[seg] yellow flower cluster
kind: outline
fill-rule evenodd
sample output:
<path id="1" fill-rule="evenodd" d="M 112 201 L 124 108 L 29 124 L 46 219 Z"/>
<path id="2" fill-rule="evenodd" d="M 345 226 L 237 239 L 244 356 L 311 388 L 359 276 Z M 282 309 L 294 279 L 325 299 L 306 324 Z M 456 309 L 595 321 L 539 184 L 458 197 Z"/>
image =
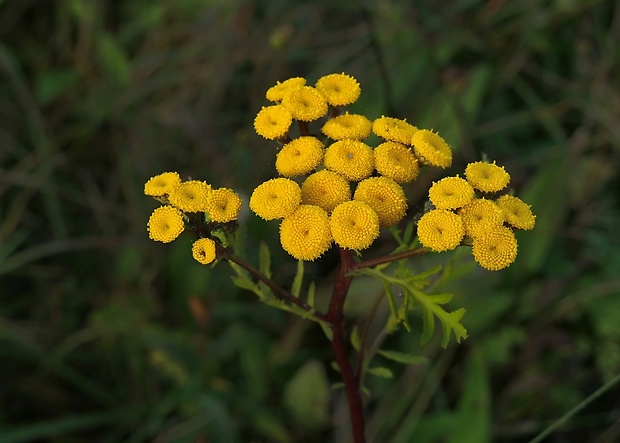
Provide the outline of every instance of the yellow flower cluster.
<path id="1" fill-rule="evenodd" d="M 278 140 L 284 145 L 277 154 L 275 164 L 279 176 L 257 186 L 250 199 L 250 209 L 264 220 L 281 219 L 280 238 L 284 250 L 297 259 L 314 260 L 326 252 L 333 242 L 342 248 L 360 250 L 370 247 L 378 236 L 380 228 L 394 226 L 402 220 L 408 209 L 407 199 L 402 184 L 412 182 L 418 177 L 421 165 L 432 165 L 445 168 L 451 165 L 452 155 L 449 145 L 435 132 L 419 129 L 404 120 L 383 116 L 372 120 L 361 114 L 342 113 L 342 107 L 352 104 L 359 98 L 361 91 L 359 83 L 351 75 L 335 73 L 320 77 L 314 86 L 309 86 L 304 78 L 296 77 L 280 82 L 267 90 L 266 97 L 272 104 L 261 109 L 254 122 L 255 131 L 264 138 Z M 318 128 L 326 140 L 311 135 L 310 125 L 322 118 L 326 119 Z M 461 203 L 466 204 L 467 194 L 455 199 L 445 208 L 451 210 Z M 382 140 L 375 148 L 365 142 L 373 133 Z M 299 125 L 298 138 L 292 134 L 295 121 Z M 474 189 L 462 179 L 470 191 L 469 199 L 473 198 Z"/>
<path id="2" fill-rule="evenodd" d="M 445 178 L 434 183 L 429 190 L 429 199 L 435 208 L 423 215 L 418 222 L 417 230 L 420 243 L 436 252 L 452 250 L 462 244 L 465 236 L 469 238 L 468 244 L 471 244 L 473 257 L 482 268 L 495 271 L 505 268 L 516 260 L 518 245 L 512 228 L 527 230 L 533 229 L 536 222 L 529 205 L 513 195 L 503 195 L 494 200 L 477 195 L 476 191 L 486 194 L 502 191 L 510 181 L 510 176 L 502 167 L 486 162 L 473 162 L 466 167 L 464 179 L 458 176 Z"/>
<path id="3" fill-rule="evenodd" d="M 240 197 L 233 190 L 226 188 L 213 189 L 211 185 L 199 180 L 182 181 L 177 172 L 165 172 L 149 179 L 145 185 L 144 190 L 145 195 L 151 196 L 164 204 L 154 210 L 147 224 L 149 236 L 152 240 L 168 243 L 176 239 L 186 228 L 197 233 L 200 238 L 193 244 L 192 251 L 193 257 L 202 264 L 208 264 L 216 260 L 216 242 L 210 237 L 213 230 L 224 228 L 220 225 L 236 221 L 242 204 Z"/>

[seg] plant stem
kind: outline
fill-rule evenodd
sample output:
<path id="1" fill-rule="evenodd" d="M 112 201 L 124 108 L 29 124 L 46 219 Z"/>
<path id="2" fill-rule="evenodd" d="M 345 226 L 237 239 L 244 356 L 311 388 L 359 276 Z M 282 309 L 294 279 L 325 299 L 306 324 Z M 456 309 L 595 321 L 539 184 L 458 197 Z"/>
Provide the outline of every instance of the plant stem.
<path id="1" fill-rule="evenodd" d="M 353 271 L 358 270 L 363 268 L 372 267 L 382 264 L 389 263 L 409 258 L 416 256 L 423 255 L 431 251 L 429 248 L 423 248 L 412 249 L 404 251 L 390 255 L 385 256 L 367 260 L 352 264 L 350 270 Z"/>

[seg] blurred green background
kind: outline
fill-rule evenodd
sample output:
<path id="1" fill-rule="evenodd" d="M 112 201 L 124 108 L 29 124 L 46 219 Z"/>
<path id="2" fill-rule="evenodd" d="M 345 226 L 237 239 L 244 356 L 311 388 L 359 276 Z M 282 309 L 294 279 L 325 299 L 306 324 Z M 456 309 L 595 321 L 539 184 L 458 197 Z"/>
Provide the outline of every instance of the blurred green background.
<path id="1" fill-rule="evenodd" d="M 338 380 L 327 341 L 317 326 L 264 306 L 231 284 L 228 266 L 206 269 L 191 259 L 189 238 L 166 245 L 149 242 L 145 224 L 156 202 L 142 195 L 144 181 L 169 169 L 239 191 L 246 201 L 254 186 L 275 174 L 274 146 L 253 133 L 252 123 L 268 87 L 291 76 L 305 76 L 312 85 L 320 75 L 343 71 L 356 77 L 362 86 L 362 98 L 349 109 L 372 118 L 385 114 L 438 130 L 455 149 L 454 175 L 485 155 L 508 168 L 516 194 L 531 204 L 538 217 L 535 231 L 522 233 L 518 261 L 507 270 L 492 274 L 472 265 L 470 253 L 444 254 L 419 261 L 420 269 L 452 257 L 463 275 L 447 284 L 457 295 L 453 305 L 465 307 L 469 339 L 444 351 L 435 343 L 419 347 L 419 319 L 412 319 L 414 330 L 385 335 L 374 326 L 369 334 L 390 349 L 429 356 L 429 364 L 408 367 L 377 357 L 375 365 L 389 369 L 394 378 L 367 377 L 368 442 L 525 443 L 620 372 L 620 87 L 620 4 L 614 1 L 558 0 L 353 1 L 129 0 L 3 0 L 0 9 L 0 442 L 349 442 L 347 408 L 341 390 L 328 388 Z M 612 387 L 544 441 L 605 443 L 620 441 L 620 388 Z M 241 218 L 248 258 L 255 263 L 260 240 L 272 244 L 275 279 L 289 285 L 297 265 L 277 245 L 277 226 L 247 213 Z M 348 307 L 352 325 L 364 319 L 360 312 L 381 293 L 371 285 L 353 290 Z M 412 216 L 422 207 L 428 185 L 443 172 L 427 170 L 408 190 Z M 334 261 L 328 257 L 306 267 L 322 296 L 332 282 Z M 395 244 L 386 234 L 381 247 L 388 252 Z M 382 303 L 377 317 L 385 319 L 388 311 Z"/>

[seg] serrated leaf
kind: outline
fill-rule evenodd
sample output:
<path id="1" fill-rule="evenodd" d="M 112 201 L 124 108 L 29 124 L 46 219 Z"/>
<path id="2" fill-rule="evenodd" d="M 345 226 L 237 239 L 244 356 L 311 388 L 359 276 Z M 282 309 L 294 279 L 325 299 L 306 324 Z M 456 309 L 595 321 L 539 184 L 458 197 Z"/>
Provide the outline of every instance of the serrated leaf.
<path id="1" fill-rule="evenodd" d="M 301 367 L 286 386 L 284 396 L 284 403 L 295 419 L 299 424 L 310 429 L 321 427 L 326 424 L 329 418 L 330 386 L 323 365 L 317 360 L 311 360 Z"/>
<path id="2" fill-rule="evenodd" d="M 384 378 L 393 378 L 394 376 L 391 370 L 387 368 L 383 367 L 375 367 L 367 369 L 367 373 L 371 374 L 372 375 Z"/>
<path id="3" fill-rule="evenodd" d="M 316 287 L 314 282 L 311 282 L 308 289 L 307 303 L 309 306 L 314 307 L 315 301 Z"/>
<path id="4" fill-rule="evenodd" d="M 330 326 L 324 322 L 320 321 L 322 322 L 319 323 L 326 337 L 328 338 L 330 342 L 333 340 L 333 332 Z"/>
<path id="5" fill-rule="evenodd" d="M 410 354 L 395 351 L 387 350 L 379 350 L 378 353 L 386 358 L 402 364 L 412 365 L 428 363 L 428 359 L 423 356 L 418 356 Z"/>
<path id="6" fill-rule="evenodd" d="M 267 278 L 271 278 L 271 260 L 269 248 L 267 244 L 262 240 L 259 246 L 259 268 L 260 272 L 266 276 Z"/>
<path id="7" fill-rule="evenodd" d="M 439 305 L 443 305 L 449 303 L 452 299 L 454 295 L 455 294 L 446 293 L 444 294 L 439 294 L 427 295 L 429 299 L 430 300 L 434 303 Z"/>
<path id="8" fill-rule="evenodd" d="M 350 338 L 351 344 L 355 350 L 359 352 L 361 346 L 359 332 L 357 325 L 352 330 Z"/>
<path id="9" fill-rule="evenodd" d="M 430 309 L 423 305 L 423 332 L 420 339 L 420 342 L 422 345 L 428 342 L 432 337 L 434 330 L 434 317 L 433 313 Z"/>
<path id="10" fill-rule="evenodd" d="M 255 283 L 245 278 L 240 276 L 235 276 L 237 277 L 232 277 L 232 280 L 235 286 L 240 287 L 238 288 L 249 290 L 253 292 L 257 289 Z"/>
<path id="11" fill-rule="evenodd" d="M 304 270 L 304 263 L 302 260 L 298 260 L 297 267 L 296 275 L 295 275 L 291 290 L 292 296 L 299 297 L 303 280 Z"/>
<path id="12" fill-rule="evenodd" d="M 457 310 L 449 313 L 447 313 L 445 321 L 442 319 L 442 325 L 443 335 L 441 344 L 443 348 L 446 348 L 449 342 L 451 332 L 454 333 L 455 339 L 459 344 L 463 338 L 467 338 L 467 332 L 460 322 L 461 317 L 462 318 L 466 311 L 463 307 Z"/>

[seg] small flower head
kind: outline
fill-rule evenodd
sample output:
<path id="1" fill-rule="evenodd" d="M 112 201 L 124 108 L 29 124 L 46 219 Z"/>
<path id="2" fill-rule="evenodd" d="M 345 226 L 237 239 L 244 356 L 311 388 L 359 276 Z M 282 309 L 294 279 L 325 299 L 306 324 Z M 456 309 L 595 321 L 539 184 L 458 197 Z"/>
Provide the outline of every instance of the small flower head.
<path id="1" fill-rule="evenodd" d="M 379 218 L 379 222 L 382 227 L 389 227 L 398 223 L 404 216 L 408 207 L 405 194 L 401 186 L 392 179 L 385 177 L 371 177 L 362 181 L 358 184 L 354 194 L 354 200 L 367 203 L 377 214 Z"/>
<path id="2" fill-rule="evenodd" d="M 209 195 L 212 190 L 210 185 L 202 181 L 194 180 L 189 180 L 191 181 L 182 182 L 169 193 L 168 199 L 170 203 L 185 212 L 205 212 Z"/>
<path id="3" fill-rule="evenodd" d="M 329 218 L 326 211 L 317 206 L 309 205 L 301 205 L 292 213 L 283 219 L 280 226 L 280 238 L 283 249 L 292 256 L 299 260 L 312 261 L 319 257 L 328 250 L 332 242 L 332 238 L 329 225 Z"/>
<path id="4" fill-rule="evenodd" d="M 423 246 L 427 247 L 437 252 L 452 250 L 458 246 L 464 236 L 465 230 L 462 219 L 456 214 L 450 211 L 442 209 L 434 209 L 423 215 L 418 222 L 417 227 L 417 232 L 418 238 Z"/>
<path id="5" fill-rule="evenodd" d="M 283 218 L 290 214 L 299 207 L 301 200 L 301 191 L 299 185 L 295 182 L 287 178 L 276 178 L 267 181 L 255 188 L 251 196 L 249 203 L 250 209 L 263 219 L 268 220 Z"/>
<path id="6" fill-rule="evenodd" d="M 464 223 L 466 234 L 472 237 L 483 235 L 489 230 L 502 225 L 504 221 L 503 215 L 501 209 L 493 201 L 482 198 L 477 198 L 461 208 L 458 212 Z"/>
<path id="7" fill-rule="evenodd" d="M 266 95 L 267 100 L 274 102 L 281 102 L 286 94 L 292 91 L 300 88 L 306 85 L 306 79 L 299 77 L 295 77 L 286 80 L 283 82 L 279 82 L 267 90 Z"/>
<path id="8" fill-rule="evenodd" d="M 323 159 L 324 150 L 322 142 L 315 137 L 307 136 L 302 136 L 292 141 L 284 146 L 277 155 L 275 165 L 278 172 L 283 176 L 290 177 L 307 174 L 318 166 Z"/>
<path id="9" fill-rule="evenodd" d="M 451 166 L 452 160 L 452 153 L 450 148 L 443 138 L 438 135 L 438 134 L 428 130 L 418 130 L 410 140 L 410 144 L 413 145 L 416 156 L 426 164 L 437 166 L 444 168 Z"/>
<path id="10" fill-rule="evenodd" d="M 335 207 L 342 203 L 351 199 L 351 189 L 348 181 L 338 173 L 324 169 L 313 174 L 309 175 L 301 185 L 302 204 L 315 205 L 320 207 L 329 213 L 333 211 Z"/>
<path id="11" fill-rule="evenodd" d="M 370 206 L 363 202 L 359 201 L 347 201 L 337 206 L 333 211 L 330 218 L 330 222 L 331 232 L 336 243 L 342 248 L 359 250 L 368 248 L 379 235 L 380 226 L 377 214 Z"/>
<path id="12" fill-rule="evenodd" d="M 372 148 L 364 143 L 356 140 L 341 140 L 334 143 L 327 148 L 324 158 L 324 163 L 327 168 L 342 175 L 347 179 L 353 181 L 358 181 L 370 176 L 374 168 L 374 160 Z"/>
<path id="13" fill-rule="evenodd" d="M 147 226 L 149 233 L 149 237 L 153 240 L 168 243 L 177 238 L 184 231 L 184 223 L 181 211 L 173 206 L 166 205 L 155 209 L 149 219 Z"/>
<path id="14" fill-rule="evenodd" d="M 207 202 L 206 208 L 206 212 L 208 212 L 211 220 L 215 222 L 225 223 L 236 219 L 240 210 L 242 202 L 238 194 L 232 190 L 227 188 L 219 188 L 210 192 Z"/>
<path id="15" fill-rule="evenodd" d="M 473 238 L 472 249 L 472 253 L 477 263 L 486 270 L 497 271 L 508 267 L 516 259 L 518 246 L 516 239 L 512 230 L 504 226 L 500 226 L 490 230 L 483 235 L 477 236 Z"/>
<path id="16" fill-rule="evenodd" d="M 505 171 L 504 167 L 499 166 L 494 163 L 480 162 L 469 163 L 465 170 L 465 175 L 470 184 L 479 191 L 486 192 L 496 192 L 505 188 L 508 184 L 510 180 L 510 175 Z"/>
<path id="17" fill-rule="evenodd" d="M 149 179 L 146 183 L 144 189 L 145 195 L 156 197 L 160 197 L 170 193 L 173 189 L 181 183 L 181 180 L 178 173 L 174 172 L 165 172 Z"/>
<path id="18" fill-rule="evenodd" d="M 503 213 L 504 220 L 510 225 L 518 229 L 531 230 L 535 225 L 535 220 L 536 216 L 532 213 L 530 206 L 517 197 L 509 195 L 503 195 L 497 200 L 497 204 Z"/>
<path id="19" fill-rule="evenodd" d="M 386 140 L 408 145 L 410 144 L 412 137 L 418 130 L 416 127 L 408 123 L 404 120 L 383 116 L 374 120 L 372 127 L 372 132 Z"/>
<path id="20" fill-rule="evenodd" d="M 261 108 L 254 121 L 254 128 L 257 133 L 266 139 L 273 140 L 280 138 L 286 135 L 292 123 L 292 116 L 290 111 L 285 107 L 281 105 L 274 105 Z"/>
<path id="21" fill-rule="evenodd" d="M 288 93 L 283 97 L 282 105 L 288 109 L 294 119 L 308 122 L 316 120 L 324 116 L 327 112 L 328 108 L 326 100 L 321 93 L 314 88 L 309 86 L 303 86 Z"/>
<path id="22" fill-rule="evenodd" d="M 194 259 L 200 263 L 204 265 L 211 264 L 216 258 L 216 246 L 214 240 L 206 238 L 201 238 L 193 243 L 192 248 L 192 254 Z"/>
<path id="23" fill-rule="evenodd" d="M 457 176 L 455 177 L 447 177 L 433 183 L 429 191 L 429 199 L 434 206 L 439 209 L 456 209 L 464 206 L 470 202 L 474 196 L 474 190 L 470 184 L 464 179 Z"/>
<path id="24" fill-rule="evenodd" d="M 407 183 L 416 179 L 419 172 L 419 168 L 418 161 L 409 148 L 407 148 L 401 144 L 394 142 L 385 142 L 374 148 L 374 156 L 375 168 L 379 174 L 390 178 L 399 183 Z"/>
<path id="25" fill-rule="evenodd" d="M 348 105 L 353 103 L 359 98 L 361 91 L 360 87 L 357 81 L 354 77 L 341 73 L 343 74 L 332 74 L 321 77 L 316 84 L 316 89 L 323 94 L 329 105 L 338 107 Z"/>
<path id="26" fill-rule="evenodd" d="M 321 130 L 325 135 L 333 140 L 342 140 L 346 139 L 361 140 L 365 139 L 370 135 L 372 123 L 365 116 L 357 114 L 350 114 L 346 113 L 346 114 L 331 118 L 324 124 Z"/>

